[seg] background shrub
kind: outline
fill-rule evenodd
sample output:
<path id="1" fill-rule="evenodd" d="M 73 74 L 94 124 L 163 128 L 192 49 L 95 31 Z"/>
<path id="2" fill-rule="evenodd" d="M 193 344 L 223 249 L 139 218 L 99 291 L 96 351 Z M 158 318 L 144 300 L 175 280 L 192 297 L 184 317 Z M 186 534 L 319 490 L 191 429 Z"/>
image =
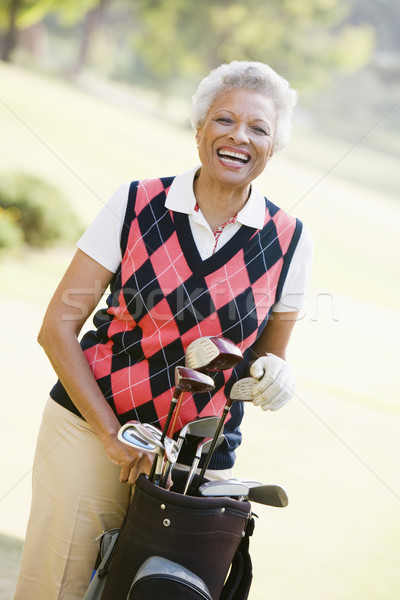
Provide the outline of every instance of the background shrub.
<path id="1" fill-rule="evenodd" d="M 28 245 L 36 247 L 46 247 L 61 243 L 73 242 L 78 236 L 81 230 L 77 219 L 58 189 L 35 176 L 20 173 L 0 177 L 0 206 L 5 214 L 9 215 L 7 227 L 9 237 L 13 226 L 19 228 L 22 234 L 23 240 Z"/>
<path id="2" fill-rule="evenodd" d="M 16 223 L 12 213 L 14 211 L 0 208 L 0 253 L 2 253 L 15 250 L 21 247 L 23 243 L 23 235 L 21 229 Z"/>

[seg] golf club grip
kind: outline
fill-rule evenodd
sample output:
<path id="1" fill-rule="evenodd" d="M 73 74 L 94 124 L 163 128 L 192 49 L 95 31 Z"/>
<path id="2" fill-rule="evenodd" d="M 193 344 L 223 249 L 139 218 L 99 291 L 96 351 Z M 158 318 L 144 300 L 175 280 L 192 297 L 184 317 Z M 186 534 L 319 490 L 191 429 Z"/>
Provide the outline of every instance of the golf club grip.
<path id="1" fill-rule="evenodd" d="M 214 435 L 212 443 L 208 452 L 201 470 L 192 495 L 196 495 L 201 484 L 203 478 L 207 469 L 218 441 L 219 436 L 223 428 L 226 417 L 230 410 L 232 402 L 226 404 L 217 428 Z"/>

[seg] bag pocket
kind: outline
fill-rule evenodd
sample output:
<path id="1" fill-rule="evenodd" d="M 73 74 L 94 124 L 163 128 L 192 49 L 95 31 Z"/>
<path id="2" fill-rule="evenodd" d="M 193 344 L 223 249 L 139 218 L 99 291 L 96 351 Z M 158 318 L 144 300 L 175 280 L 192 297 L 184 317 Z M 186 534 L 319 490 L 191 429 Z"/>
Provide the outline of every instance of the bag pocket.
<path id="1" fill-rule="evenodd" d="M 189 570 L 174 562 L 158 556 L 152 556 L 145 561 L 138 571 L 134 579 L 128 594 L 127 600 L 155 600 L 161 598 L 164 600 L 212 600 L 211 596 L 207 587 L 202 579 Z"/>

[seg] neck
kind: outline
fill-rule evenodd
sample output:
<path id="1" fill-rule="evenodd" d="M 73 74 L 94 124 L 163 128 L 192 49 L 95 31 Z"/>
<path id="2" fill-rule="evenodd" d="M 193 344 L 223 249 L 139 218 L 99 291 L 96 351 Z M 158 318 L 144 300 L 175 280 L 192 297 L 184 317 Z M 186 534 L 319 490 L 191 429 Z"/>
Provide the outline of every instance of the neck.
<path id="1" fill-rule="evenodd" d="M 214 230 L 238 213 L 246 203 L 250 194 L 251 186 L 247 185 L 241 188 L 227 186 L 223 186 L 213 180 L 208 180 L 203 176 L 201 170 L 199 175 L 195 177 L 194 184 L 194 193 L 198 204 L 205 218 L 209 224 L 212 230 Z"/>

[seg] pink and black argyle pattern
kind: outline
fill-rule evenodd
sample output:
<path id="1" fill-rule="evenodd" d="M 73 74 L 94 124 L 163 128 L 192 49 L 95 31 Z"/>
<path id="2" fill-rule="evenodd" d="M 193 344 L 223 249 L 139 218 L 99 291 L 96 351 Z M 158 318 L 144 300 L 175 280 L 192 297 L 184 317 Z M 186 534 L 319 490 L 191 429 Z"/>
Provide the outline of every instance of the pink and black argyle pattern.
<path id="1" fill-rule="evenodd" d="M 85 355 L 102 392 L 122 423 L 132 419 L 153 423 L 162 427 L 171 401 L 175 366 L 184 364 L 185 351 L 190 342 L 202 336 L 214 335 L 227 337 L 239 346 L 246 358 L 236 368 L 215 374 L 216 390 L 205 394 L 186 394 L 178 422 L 179 428 L 194 418 L 221 413 L 232 385 L 240 377 L 251 354 L 251 346 L 266 325 L 271 308 L 279 296 L 301 231 L 301 223 L 267 200 L 264 226 L 261 231 L 243 225 L 230 241 L 208 259 L 202 260 L 195 245 L 187 215 L 165 209 L 165 202 L 173 177 L 132 183 L 121 240 L 122 262 L 112 282 L 107 307 L 97 312 L 94 321 L 96 329 L 86 334 L 81 342 Z M 243 408 L 235 402 L 230 420 L 225 427 L 230 453 L 240 442 L 239 426 Z M 52 397 L 72 410 L 59 382 L 52 391 Z"/>

